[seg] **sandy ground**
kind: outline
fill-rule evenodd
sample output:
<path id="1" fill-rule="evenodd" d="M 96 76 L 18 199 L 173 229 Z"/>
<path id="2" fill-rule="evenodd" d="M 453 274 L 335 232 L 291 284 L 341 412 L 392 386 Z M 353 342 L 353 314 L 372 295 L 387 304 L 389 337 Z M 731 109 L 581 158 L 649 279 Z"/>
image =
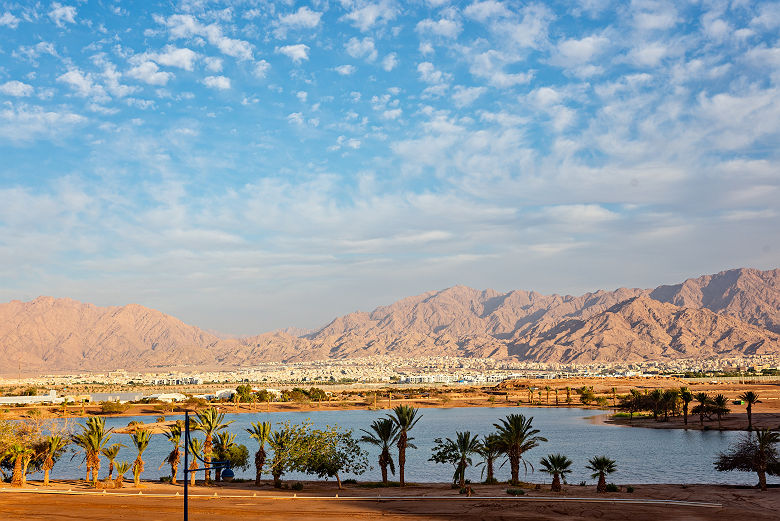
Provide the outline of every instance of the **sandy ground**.
<path id="1" fill-rule="evenodd" d="M 307 521 L 343 519 L 383 519 L 430 520 L 453 519 L 508 520 L 580 520 L 591 519 L 644 521 L 675 520 L 775 520 L 780 506 L 780 489 L 775 488 L 765 492 L 750 488 L 703 485 L 636 485 L 633 493 L 624 492 L 596 494 L 593 487 L 567 486 L 563 493 L 557 494 L 544 490 L 526 490 L 526 495 L 516 498 L 506 495 L 506 485 L 475 485 L 475 495 L 469 498 L 458 494 L 447 485 L 416 485 L 403 488 L 365 488 L 348 484 L 340 492 L 333 483 L 306 483 L 304 491 L 276 490 L 267 485 L 258 488 L 246 483 L 204 487 L 191 487 L 190 520 L 250 520 L 279 521 L 305 517 Z M 141 495 L 132 487 L 95 494 L 81 482 L 60 482 L 46 489 L 35 483 L 30 483 L 24 492 L 0 484 L 0 518 L 12 520 L 65 520 L 85 519 L 94 521 L 182 519 L 183 501 L 181 487 L 154 483 L 142 483 Z M 663 503 L 643 504 L 645 500 L 679 501 L 701 503 L 692 505 Z M 58 489 L 62 494 L 40 493 Z"/>

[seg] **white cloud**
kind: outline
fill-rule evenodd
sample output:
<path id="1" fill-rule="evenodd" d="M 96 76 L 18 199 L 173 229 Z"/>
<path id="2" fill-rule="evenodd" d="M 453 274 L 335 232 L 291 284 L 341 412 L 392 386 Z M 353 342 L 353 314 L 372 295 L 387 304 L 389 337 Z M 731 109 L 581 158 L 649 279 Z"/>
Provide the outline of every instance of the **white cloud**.
<path id="1" fill-rule="evenodd" d="M 600 53 L 609 42 L 607 38 L 602 36 L 593 35 L 578 39 L 569 39 L 559 42 L 557 49 L 560 56 L 566 63 L 570 65 L 589 61 Z"/>
<path id="2" fill-rule="evenodd" d="M 355 67 L 351 65 L 342 65 L 334 68 L 335 71 L 339 74 L 344 76 L 348 76 L 352 74 L 356 71 Z"/>
<path id="3" fill-rule="evenodd" d="M 358 2 L 350 12 L 342 18 L 349 21 L 362 32 L 366 32 L 378 24 L 387 22 L 396 18 L 397 11 L 392 0 L 382 0 L 378 3 L 364 2 Z"/>
<path id="4" fill-rule="evenodd" d="M 389 72 L 393 70 L 398 64 L 398 58 L 396 53 L 389 53 L 382 61 L 382 66 L 385 71 Z"/>
<path id="5" fill-rule="evenodd" d="M 471 4 L 464 9 L 464 15 L 483 23 L 488 20 L 494 18 L 509 16 L 510 12 L 503 3 L 495 0 L 489 0 L 485 1 L 478 1 Z"/>
<path id="6" fill-rule="evenodd" d="M 307 101 L 308 97 L 308 93 L 305 91 L 299 91 L 295 94 L 298 99 L 298 100 L 304 103 Z"/>
<path id="7" fill-rule="evenodd" d="M 6 103 L 0 107 L 0 137 L 14 143 L 25 143 L 39 139 L 61 139 L 75 127 L 87 121 L 85 117 L 71 112 L 64 112 L 48 111 L 39 106 L 17 105 Z"/>
<path id="8" fill-rule="evenodd" d="M 57 78 L 57 81 L 68 84 L 80 97 L 89 97 L 96 101 L 107 101 L 109 97 L 103 87 L 95 82 L 94 74 L 88 73 L 84 73 L 79 69 L 75 68 L 68 71 Z"/>
<path id="9" fill-rule="evenodd" d="M 288 29 L 298 30 L 301 29 L 314 29 L 319 25 L 323 13 L 313 11 L 308 7 L 304 6 L 299 8 L 296 12 L 280 16 L 276 22 L 277 27 L 274 34 L 279 38 L 285 38 Z"/>
<path id="10" fill-rule="evenodd" d="M 353 37 L 345 44 L 345 49 L 349 55 L 355 58 L 364 58 L 368 61 L 374 61 L 378 55 L 373 39 L 368 37 L 361 39 L 363 40 Z"/>
<path id="11" fill-rule="evenodd" d="M 229 78 L 224 76 L 208 76 L 203 79 L 203 84 L 210 88 L 221 90 L 226 90 L 231 88 L 231 82 Z"/>
<path id="12" fill-rule="evenodd" d="M 287 119 L 290 124 L 301 125 L 303 125 L 305 121 L 302 113 L 298 112 L 294 113 L 292 113 L 287 116 Z"/>
<path id="13" fill-rule="evenodd" d="M 17 28 L 20 20 L 10 12 L 5 12 L 0 18 L 0 26 L 5 26 L 13 29 Z"/>
<path id="14" fill-rule="evenodd" d="M 456 38 L 462 29 L 461 25 L 456 21 L 448 19 L 441 19 L 437 21 L 434 21 L 430 19 L 426 19 L 419 22 L 416 27 L 417 32 L 426 34 L 428 33 L 447 38 Z"/>
<path id="15" fill-rule="evenodd" d="M 77 13 L 76 8 L 71 6 L 64 6 L 56 2 L 51 4 L 51 9 L 48 14 L 49 18 L 60 28 L 64 27 L 68 23 L 75 23 L 75 17 Z"/>
<path id="16" fill-rule="evenodd" d="M 295 63 L 299 63 L 304 60 L 308 60 L 309 47 L 304 44 L 296 44 L 290 45 L 275 48 L 276 52 L 284 55 L 289 57 Z"/>
<path id="17" fill-rule="evenodd" d="M 149 61 L 145 61 L 130 69 L 127 74 L 131 77 L 148 84 L 153 85 L 166 85 L 168 81 L 174 77 L 172 73 L 160 71 L 156 63 Z"/>
<path id="18" fill-rule="evenodd" d="M 529 83 L 533 77 L 533 71 L 529 71 L 518 73 L 506 73 L 503 69 L 508 60 L 504 54 L 495 50 L 489 50 L 474 57 L 469 70 L 475 76 L 487 80 L 490 85 L 502 88 L 511 87 L 517 85 Z"/>
<path id="19" fill-rule="evenodd" d="M 398 119 L 402 114 L 402 109 L 398 108 L 394 109 L 392 109 L 384 111 L 383 111 L 382 115 L 384 119 L 393 120 Z"/>
<path id="20" fill-rule="evenodd" d="M 205 57 L 204 60 L 207 69 L 211 72 L 221 72 L 223 68 L 223 63 L 222 59 L 215 57 Z"/>
<path id="21" fill-rule="evenodd" d="M 440 84 L 449 81 L 451 75 L 438 70 L 435 67 L 431 62 L 422 62 L 417 65 L 417 70 L 422 81 L 431 84 Z"/>
<path id="22" fill-rule="evenodd" d="M 637 28 L 641 30 L 665 30 L 674 27 L 678 21 L 678 16 L 673 4 L 665 2 L 645 2 L 634 14 L 634 23 Z"/>
<path id="23" fill-rule="evenodd" d="M 264 60 L 260 60 L 260 61 L 256 63 L 254 68 L 253 73 L 256 77 L 261 79 L 266 77 L 267 72 L 271 66 L 268 62 Z"/>
<path id="24" fill-rule="evenodd" d="M 192 15 L 175 14 L 167 18 L 158 16 L 154 17 L 157 22 L 166 26 L 172 38 L 192 38 L 196 36 L 204 37 L 208 42 L 216 47 L 224 54 L 242 60 L 253 60 L 253 47 L 248 41 L 230 38 L 224 35 L 223 30 L 218 24 L 214 23 L 207 25 L 202 24 Z"/>
<path id="25" fill-rule="evenodd" d="M 472 87 L 456 86 L 452 95 L 453 102 L 458 107 L 465 107 L 470 105 L 483 94 L 486 92 L 487 88 L 483 87 Z"/>
<path id="26" fill-rule="evenodd" d="M 161 52 L 150 55 L 149 57 L 160 65 L 176 67 L 184 69 L 188 71 L 192 71 L 194 67 L 194 61 L 198 58 L 198 54 L 187 48 L 177 48 L 171 45 L 167 45 Z"/>
<path id="27" fill-rule="evenodd" d="M 20 97 L 27 97 L 32 95 L 35 89 L 30 85 L 16 80 L 12 80 L 0 85 L 0 92 L 9 96 Z"/>
<path id="28" fill-rule="evenodd" d="M 654 67 L 660 64 L 661 60 L 667 55 L 668 50 L 667 46 L 659 42 L 653 42 L 651 43 L 647 43 L 633 49 L 629 54 L 629 60 L 633 63 L 637 65 L 649 67 Z"/>

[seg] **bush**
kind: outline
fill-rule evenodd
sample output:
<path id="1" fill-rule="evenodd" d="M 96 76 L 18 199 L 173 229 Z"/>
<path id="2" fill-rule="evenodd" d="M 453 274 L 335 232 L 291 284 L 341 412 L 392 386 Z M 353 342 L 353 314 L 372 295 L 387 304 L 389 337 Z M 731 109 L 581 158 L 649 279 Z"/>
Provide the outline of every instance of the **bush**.
<path id="1" fill-rule="evenodd" d="M 343 480 L 343 484 L 357 484 L 357 480 L 353 478 L 351 478 Z"/>
<path id="2" fill-rule="evenodd" d="M 101 412 L 105 414 L 112 414 L 121 413 L 126 411 L 130 408 L 129 404 L 111 401 L 101 402 Z"/>
<path id="3" fill-rule="evenodd" d="M 495 478 L 489 478 L 491 479 L 486 479 L 483 483 L 487 485 L 491 485 L 499 483 L 497 482 L 499 481 Z"/>
<path id="4" fill-rule="evenodd" d="M 505 492 L 509 495 L 516 496 L 520 496 L 525 494 L 525 493 L 523 489 L 513 488 L 508 488 Z"/>
<path id="5" fill-rule="evenodd" d="M 610 483 L 606 485 L 606 491 L 609 492 L 619 492 L 619 487 L 613 483 Z"/>
<path id="6" fill-rule="evenodd" d="M 170 483 L 171 481 L 171 476 L 162 476 L 158 479 L 163 483 Z"/>
<path id="7" fill-rule="evenodd" d="M 626 492 L 629 493 L 633 493 L 634 491 L 634 487 L 632 486 L 627 486 L 626 488 Z"/>
<path id="8" fill-rule="evenodd" d="M 582 487 L 586 486 L 586 482 L 585 481 L 581 481 L 578 485 Z"/>
<path id="9" fill-rule="evenodd" d="M 296 482 L 291 486 L 292 490 L 298 491 L 303 490 L 304 486 L 303 483 L 299 482 Z"/>

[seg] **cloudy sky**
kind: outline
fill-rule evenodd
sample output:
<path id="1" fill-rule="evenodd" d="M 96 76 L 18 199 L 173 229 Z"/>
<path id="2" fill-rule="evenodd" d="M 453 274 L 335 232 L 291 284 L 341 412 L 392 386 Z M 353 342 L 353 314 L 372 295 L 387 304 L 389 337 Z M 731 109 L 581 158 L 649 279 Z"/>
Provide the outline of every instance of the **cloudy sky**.
<path id="1" fill-rule="evenodd" d="M 763 0 L 637 1 L 584 0 L 555 2 L 414 0 L 248 1 L 116 1 L 0 2 L 0 301 L 50 295 L 107 305 L 134 302 L 158 309 L 205 328 L 243 335 L 286 326 L 314 327 L 344 313 L 388 303 L 405 296 L 456 285 L 578 294 L 595 288 L 648 287 L 740 266 L 767 268 L 780 266 L 780 3 Z"/>

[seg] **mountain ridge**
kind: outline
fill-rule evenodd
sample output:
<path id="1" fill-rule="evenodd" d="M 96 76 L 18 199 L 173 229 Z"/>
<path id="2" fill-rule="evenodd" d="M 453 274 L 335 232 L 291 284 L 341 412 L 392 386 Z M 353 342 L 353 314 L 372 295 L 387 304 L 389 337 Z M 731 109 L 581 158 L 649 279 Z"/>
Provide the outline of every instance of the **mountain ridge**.
<path id="1" fill-rule="evenodd" d="M 7 361 L 0 373 L 15 371 L 17 363 L 35 371 L 104 370 L 127 366 L 148 369 L 182 367 L 229 368 L 274 361 L 285 362 L 384 355 L 402 357 L 425 356 L 467 356 L 569 363 L 632 361 L 780 353 L 780 270 L 737 268 L 650 289 L 626 288 L 589 292 L 579 296 L 541 293 L 516 289 L 505 293 L 455 286 L 407 297 L 388 305 L 339 316 L 321 328 L 310 331 L 291 328 L 242 337 L 216 335 L 161 312 L 137 304 L 101 307 L 66 298 L 40 297 L 26 303 L 16 300 L 0 305 L 0 359 Z"/>

